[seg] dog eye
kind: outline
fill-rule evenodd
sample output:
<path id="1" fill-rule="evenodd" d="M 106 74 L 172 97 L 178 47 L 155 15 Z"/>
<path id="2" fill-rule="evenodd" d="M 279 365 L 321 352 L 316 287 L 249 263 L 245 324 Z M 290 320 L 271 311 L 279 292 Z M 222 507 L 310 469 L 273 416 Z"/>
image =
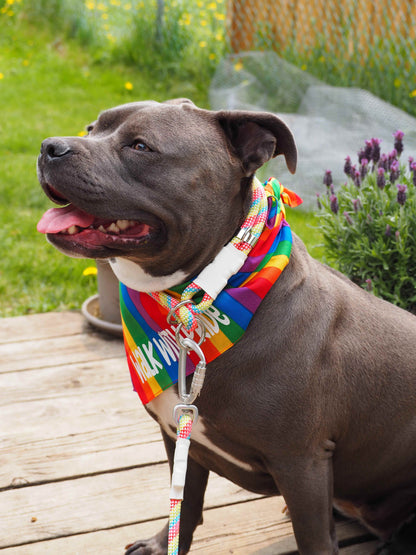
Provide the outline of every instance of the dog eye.
<path id="1" fill-rule="evenodd" d="M 95 126 L 95 123 L 91 123 L 93 124 L 89 124 L 86 128 L 87 135 L 89 135 L 93 130 Z"/>
<path id="2" fill-rule="evenodd" d="M 132 148 L 138 151 L 145 152 L 149 152 L 152 150 L 143 142 L 138 140 L 134 144 L 133 142 Z"/>

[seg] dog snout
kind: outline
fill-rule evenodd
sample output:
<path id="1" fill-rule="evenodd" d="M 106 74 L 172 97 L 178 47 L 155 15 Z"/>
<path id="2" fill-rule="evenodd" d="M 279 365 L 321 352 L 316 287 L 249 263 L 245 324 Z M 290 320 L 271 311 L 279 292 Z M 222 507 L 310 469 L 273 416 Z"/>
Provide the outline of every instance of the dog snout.
<path id="1" fill-rule="evenodd" d="M 42 142 L 41 149 L 41 154 L 51 159 L 56 158 L 60 158 L 70 153 L 71 149 L 70 145 L 67 143 L 65 139 L 59 138 L 48 138 Z"/>

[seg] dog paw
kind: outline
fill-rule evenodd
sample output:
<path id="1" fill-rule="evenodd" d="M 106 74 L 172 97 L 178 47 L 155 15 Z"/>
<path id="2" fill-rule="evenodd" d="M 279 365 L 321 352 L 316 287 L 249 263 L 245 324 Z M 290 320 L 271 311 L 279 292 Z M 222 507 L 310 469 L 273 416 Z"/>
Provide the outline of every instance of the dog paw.
<path id="1" fill-rule="evenodd" d="M 132 544 L 126 546 L 125 555 L 167 555 L 167 546 L 162 546 L 158 538 L 154 537 L 147 540 L 142 541 L 140 540 Z"/>

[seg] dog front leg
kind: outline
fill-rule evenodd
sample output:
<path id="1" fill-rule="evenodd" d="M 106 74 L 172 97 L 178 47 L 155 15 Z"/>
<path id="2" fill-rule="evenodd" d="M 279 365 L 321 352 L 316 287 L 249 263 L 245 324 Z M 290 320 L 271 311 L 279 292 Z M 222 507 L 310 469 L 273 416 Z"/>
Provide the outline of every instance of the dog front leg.
<path id="1" fill-rule="evenodd" d="M 188 462 L 184 492 L 184 498 L 182 504 L 180 524 L 180 530 L 179 551 L 180 555 L 185 555 L 189 551 L 192 541 L 194 532 L 198 524 L 202 523 L 202 515 L 204 496 L 207 484 L 209 471 L 189 457 Z M 168 543 L 168 522 L 160 532 L 148 540 L 138 541 L 128 547 L 125 555 L 166 555 Z M 172 474 L 173 460 L 175 446 L 175 442 L 162 431 L 164 441 L 169 463 L 171 475 Z M 167 486 L 167 495 L 169 490 Z"/>
<path id="2" fill-rule="evenodd" d="M 288 460 L 284 467 L 280 465 L 274 476 L 279 489 L 285 500 L 291 517 L 295 536 L 300 555 L 335 555 L 339 553 L 332 513 L 333 497 L 333 487 L 332 458 L 317 458 L 298 461 Z"/>

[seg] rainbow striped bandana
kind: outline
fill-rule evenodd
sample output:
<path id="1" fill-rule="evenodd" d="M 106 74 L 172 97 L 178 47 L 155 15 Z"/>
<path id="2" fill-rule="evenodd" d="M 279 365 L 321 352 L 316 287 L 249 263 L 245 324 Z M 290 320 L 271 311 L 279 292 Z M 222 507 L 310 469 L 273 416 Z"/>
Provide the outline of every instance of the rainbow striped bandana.
<path id="1" fill-rule="evenodd" d="M 298 206 L 302 201 L 295 193 L 286 189 L 275 179 L 271 178 L 264 184 L 268 206 L 266 223 L 260 237 L 240 270 L 229 279 L 227 285 L 218 295 L 212 304 L 200 317 L 206 327 L 206 335 L 201 347 L 208 363 L 230 348 L 241 338 L 256 310 L 289 261 L 292 245 L 292 233 L 285 219 L 284 203 L 292 207 Z M 142 402 L 146 404 L 178 381 L 178 364 L 179 348 L 175 338 L 176 324 L 167 324 L 168 310 L 148 294 L 133 290 L 120 283 L 120 302 L 124 340 L 128 364 L 134 389 L 139 395 Z M 190 352 L 187 358 L 186 375 L 192 374 L 198 361 L 195 353 Z M 166 293 L 179 300 L 189 282 L 174 287 Z M 180 331 L 197 342 L 199 338 L 197 328 L 195 332 Z"/>

